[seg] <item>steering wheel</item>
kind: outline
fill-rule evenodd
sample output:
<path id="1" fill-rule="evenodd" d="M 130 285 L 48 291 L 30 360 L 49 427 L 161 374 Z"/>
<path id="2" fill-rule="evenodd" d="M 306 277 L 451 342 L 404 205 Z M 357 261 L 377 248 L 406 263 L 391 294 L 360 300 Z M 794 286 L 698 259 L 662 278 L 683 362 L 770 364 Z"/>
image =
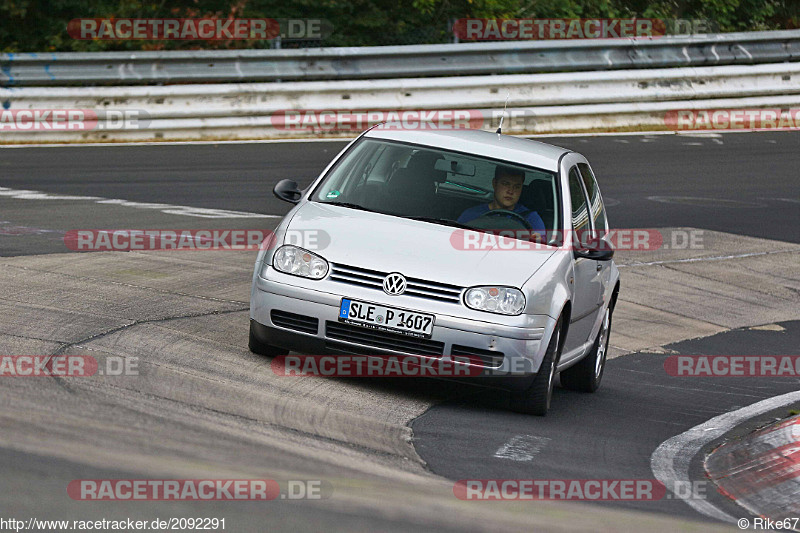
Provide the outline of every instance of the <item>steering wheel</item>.
<path id="1" fill-rule="evenodd" d="M 517 221 L 522 223 L 526 230 L 533 230 L 533 227 L 529 221 L 520 214 L 510 210 L 500 209 L 488 211 L 478 218 L 494 218 L 501 217 L 508 218 L 509 216 Z"/>

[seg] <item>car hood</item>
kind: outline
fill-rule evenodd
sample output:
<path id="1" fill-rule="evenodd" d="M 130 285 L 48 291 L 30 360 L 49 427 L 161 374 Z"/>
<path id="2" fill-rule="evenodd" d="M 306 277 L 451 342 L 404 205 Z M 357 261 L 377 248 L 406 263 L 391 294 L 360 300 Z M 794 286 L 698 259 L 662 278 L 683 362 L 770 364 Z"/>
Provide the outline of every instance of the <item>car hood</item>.
<path id="1" fill-rule="evenodd" d="M 399 272 L 405 276 L 467 287 L 488 284 L 521 287 L 546 261 L 556 250 L 551 248 L 536 250 L 503 250 L 499 244 L 509 245 L 512 240 L 442 225 L 314 202 L 307 202 L 298 209 L 288 225 L 288 231 L 284 242 L 302 246 L 305 241 L 309 248 L 330 262 L 385 272 Z M 479 250 L 463 250 L 464 233 L 478 238 L 482 244 Z M 484 237 L 500 242 L 486 242 Z M 302 241 L 310 235 L 313 240 Z"/>

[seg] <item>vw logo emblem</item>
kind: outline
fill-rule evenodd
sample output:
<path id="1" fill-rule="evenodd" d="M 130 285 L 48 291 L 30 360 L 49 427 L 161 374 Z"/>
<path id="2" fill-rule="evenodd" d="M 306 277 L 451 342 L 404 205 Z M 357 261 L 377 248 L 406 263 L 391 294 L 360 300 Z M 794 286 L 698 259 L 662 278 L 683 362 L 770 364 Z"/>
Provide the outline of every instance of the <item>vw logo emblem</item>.
<path id="1" fill-rule="evenodd" d="M 406 289 L 406 279 L 401 273 L 390 273 L 383 280 L 383 291 L 390 295 L 401 295 Z"/>

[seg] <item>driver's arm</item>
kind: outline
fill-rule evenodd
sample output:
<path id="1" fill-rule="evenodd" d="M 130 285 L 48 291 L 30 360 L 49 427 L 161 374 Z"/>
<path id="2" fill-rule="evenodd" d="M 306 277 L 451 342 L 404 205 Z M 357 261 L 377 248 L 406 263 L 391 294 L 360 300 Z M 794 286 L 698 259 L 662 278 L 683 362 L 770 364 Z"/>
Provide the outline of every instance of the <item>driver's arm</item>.
<path id="1" fill-rule="evenodd" d="M 536 211 L 531 211 L 526 218 L 532 228 L 531 233 L 532 239 L 539 243 L 546 241 L 546 228 L 544 222 L 540 216 Z"/>

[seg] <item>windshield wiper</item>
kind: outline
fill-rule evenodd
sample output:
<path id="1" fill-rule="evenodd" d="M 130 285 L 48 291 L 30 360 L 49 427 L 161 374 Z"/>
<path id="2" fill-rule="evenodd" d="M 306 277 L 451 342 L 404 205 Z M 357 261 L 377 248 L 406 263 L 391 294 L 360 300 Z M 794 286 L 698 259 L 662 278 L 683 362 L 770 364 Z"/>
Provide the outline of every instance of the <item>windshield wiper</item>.
<path id="1" fill-rule="evenodd" d="M 414 216 L 405 216 L 401 218 L 403 218 L 420 221 L 428 222 L 454 227 L 476 231 L 484 231 L 486 230 L 477 229 L 462 223 L 448 219 L 438 218 L 434 217 Z"/>
<path id="2" fill-rule="evenodd" d="M 378 212 L 374 210 L 354 203 L 333 201 L 335 202 L 320 202 L 327 205 L 334 205 L 344 207 L 361 210 L 371 212 Z"/>

